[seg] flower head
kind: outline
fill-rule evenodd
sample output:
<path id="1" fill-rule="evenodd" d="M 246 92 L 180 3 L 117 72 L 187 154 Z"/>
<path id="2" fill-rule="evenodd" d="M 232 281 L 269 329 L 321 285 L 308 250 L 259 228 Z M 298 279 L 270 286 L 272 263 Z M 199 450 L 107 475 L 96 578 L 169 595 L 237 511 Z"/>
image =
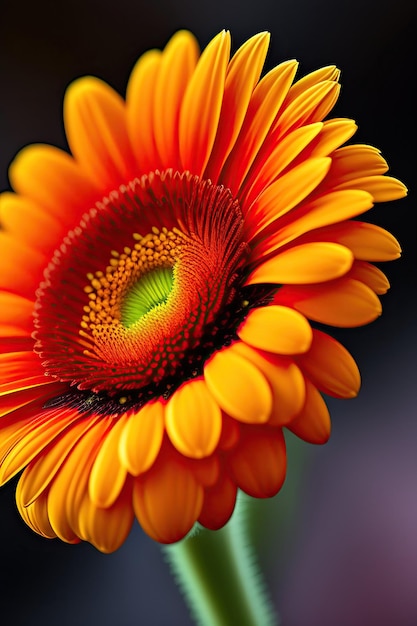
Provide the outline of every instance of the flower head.
<path id="1" fill-rule="evenodd" d="M 363 145 L 342 146 L 357 129 L 352 119 L 325 119 L 339 94 L 338 69 L 328 66 L 295 81 L 296 61 L 283 62 L 261 78 L 269 37 L 265 32 L 250 39 L 230 58 L 230 34 L 222 31 L 200 55 L 193 35 L 181 30 L 161 52 L 153 50 L 140 57 L 130 77 L 125 101 L 98 78 L 84 77 L 70 85 L 64 102 L 64 121 L 71 154 L 46 145 L 29 146 L 20 152 L 9 169 L 13 191 L 0 195 L 2 269 L 0 275 L 0 479 L 3 483 L 22 470 L 16 498 L 23 519 L 38 533 L 73 543 L 86 539 L 103 551 L 113 551 L 125 540 L 135 515 L 147 534 L 166 544 L 181 539 L 196 522 L 214 530 L 224 525 L 232 513 L 238 488 L 255 497 L 272 497 L 283 484 L 286 462 L 283 426 L 314 444 L 326 441 L 330 431 L 329 414 L 321 393 L 343 398 L 355 396 L 361 382 L 356 364 L 344 347 L 310 322 L 345 327 L 367 324 L 381 313 L 378 295 L 388 290 L 387 278 L 371 262 L 398 258 L 400 247 L 388 231 L 353 219 L 379 202 L 403 197 L 405 186 L 384 174 L 388 167 L 377 149 Z"/>

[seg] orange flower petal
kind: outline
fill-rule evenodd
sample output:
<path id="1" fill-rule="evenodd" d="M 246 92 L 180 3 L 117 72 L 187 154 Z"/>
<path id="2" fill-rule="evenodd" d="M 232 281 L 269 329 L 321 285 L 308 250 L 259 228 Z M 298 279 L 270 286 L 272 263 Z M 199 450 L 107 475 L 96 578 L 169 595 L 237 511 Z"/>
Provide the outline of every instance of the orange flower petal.
<path id="1" fill-rule="evenodd" d="M 136 165 L 127 133 L 125 107 L 122 98 L 104 82 L 92 76 L 88 76 L 80 79 L 71 84 L 66 93 L 64 101 L 64 121 L 69 144 L 72 152 L 90 179 L 101 191 L 103 196 L 125 184 L 135 176 Z"/>
<path id="2" fill-rule="evenodd" d="M 14 237 L 25 245 L 31 248 L 35 247 L 39 250 L 52 250 L 57 246 L 57 242 L 63 237 L 63 233 L 61 224 L 43 208 L 37 203 L 14 193 L 6 192 L 0 194 L 0 223 L 5 230 L 11 233 Z"/>
<path id="3" fill-rule="evenodd" d="M 47 495 L 44 494 L 38 498 L 29 506 L 24 506 L 20 496 L 21 481 L 19 480 L 16 491 L 16 502 L 19 512 L 26 524 L 39 534 L 46 538 L 56 538 L 57 536 L 52 527 L 49 521 L 47 502 Z"/>
<path id="4" fill-rule="evenodd" d="M 211 487 L 219 480 L 220 472 L 220 463 L 217 455 L 213 455 L 211 456 L 189 462 L 189 466 L 198 482 L 202 484 L 203 487 Z"/>
<path id="5" fill-rule="evenodd" d="M 256 87 L 252 95 L 244 122 L 234 147 L 226 162 L 219 180 L 231 190 L 232 194 L 236 195 L 246 175 L 263 143 L 272 124 L 278 113 L 294 77 L 298 65 L 296 61 L 289 61 L 279 65 L 263 77 Z"/>
<path id="6" fill-rule="evenodd" d="M 154 100 L 152 125 L 155 135 L 155 142 L 160 161 L 157 166 L 159 170 L 170 167 L 181 168 L 179 152 L 179 118 L 181 105 L 185 91 L 195 69 L 197 63 L 199 51 L 197 42 L 193 35 L 187 31 L 179 31 L 171 38 L 163 52 L 155 86 L 155 100 Z M 139 99 L 143 94 L 138 94 Z"/>
<path id="7" fill-rule="evenodd" d="M 318 322 L 339 327 L 353 327 L 367 324 L 376 319 L 381 313 L 381 303 L 372 290 L 361 282 L 347 278 L 342 278 L 328 284 L 322 285 L 311 285 L 300 288 L 289 286 L 282 287 L 275 298 L 277 302 L 292 306 L 309 318 Z"/>
<path id="8" fill-rule="evenodd" d="M 381 295 L 385 294 L 388 290 L 390 286 L 388 279 L 381 270 L 373 265 L 363 261 L 355 261 L 353 266 L 348 275 L 352 279 L 358 280 L 372 289 L 376 294 Z"/>
<path id="9" fill-rule="evenodd" d="M 330 173 L 329 180 L 334 186 L 357 177 L 359 172 L 364 176 L 374 176 L 384 174 L 388 169 L 387 161 L 381 156 L 379 150 L 371 146 L 357 144 L 355 145 L 345 146 L 338 149 L 332 154 L 332 165 Z"/>
<path id="10" fill-rule="evenodd" d="M 297 358 L 297 361 L 302 370 L 316 387 L 321 391 L 329 395 L 342 398 L 350 398 L 354 397 L 358 394 L 361 382 L 359 370 L 354 360 L 348 351 L 337 341 L 323 332 L 317 330 L 313 330 L 313 341 L 310 349 L 308 353 Z"/>
<path id="11" fill-rule="evenodd" d="M 323 127 L 323 123 L 319 122 L 296 129 L 287 135 L 280 142 L 275 142 L 272 136 L 267 137 L 264 144 L 258 154 L 255 161 L 242 186 L 240 194 L 246 205 L 250 206 L 260 193 L 276 180 L 283 170 L 293 162 L 300 154 L 317 136 Z"/>
<path id="12" fill-rule="evenodd" d="M 306 380 L 306 401 L 302 412 L 286 427 L 292 432 L 300 438 L 310 443 L 319 444 L 325 443 L 329 439 L 331 428 L 331 424 L 329 412 L 325 402 L 321 395 L 310 381 Z"/>
<path id="13" fill-rule="evenodd" d="M 286 99 L 286 104 L 291 103 L 303 93 L 307 91 L 314 86 L 327 81 L 337 82 L 340 76 L 340 72 L 335 65 L 329 65 L 309 73 L 296 81 L 292 86 Z"/>
<path id="14" fill-rule="evenodd" d="M 12 186 L 18 193 L 36 203 L 62 227 L 62 236 L 80 220 L 81 216 L 93 206 L 97 200 L 101 200 L 104 194 L 103 190 L 97 189 L 70 155 L 58 149 L 48 145 L 30 145 L 19 152 L 9 169 L 9 176 Z"/>
<path id="15" fill-rule="evenodd" d="M 32 405 L 29 410 L 33 408 L 34 403 L 36 403 L 36 408 L 41 407 L 44 403 L 51 395 L 49 388 L 47 394 L 43 393 L 39 388 L 36 387 L 24 390 L 16 390 L 1 397 L 0 413 L 0 417 L 4 417 L 8 414 L 18 409 L 28 405 Z M 0 421 L 0 432 L 3 433 L 5 421 L 4 419 Z M 61 390 L 60 383 L 56 383 L 58 387 L 57 396 Z"/>
<path id="16" fill-rule="evenodd" d="M 324 81 L 320 83 L 312 86 L 304 91 L 297 97 L 289 103 L 284 103 L 284 107 L 282 112 L 273 129 L 273 132 L 278 131 L 281 137 L 295 127 L 322 120 L 333 107 L 338 97 L 340 90 L 340 85 L 332 81 Z"/>
<path id="17" fill-rule="evenodd" d="M 228 450 L 234 447 L 238 443 L 240 435 L 240 427 L 239 423 L 235 419 L 231 418 L 225 413 L 223 411 L 222 416 L 222 430 L 220 439 L 219 444 L 219 448 L 223 450 Z"/>
<path id="18" fill-rule="evenodd" d="M 221 481 L 213 487 L 204 491 L 204 501 L 202 510 L 198 519 L 199 523 L 210 530 L 217 530 L 224 526 L 231 516 L 235 506 L 237 491 L 236 485 L 227 475 L 222 477 Z"/>
<path id="19" fill-rule="evenodd" d="M 237 138 L 246 114 L 253 90 L 259 79 L 264 63 L 270 39 L 269 33 L 264 32 L 256 35 L 244 43 L 236 52 L 228 65 L 222 105 L 216 137 L 204 176 L 206 179 L 217 180 L 221 169 Z"/>
<path id="20" fill-rule="evenodd" d="M 362 176 L 354 178 L 339 184 L 334 188 L 341 189 L 361 189 L 371 194 L 373 198 L 374 202 L 384 202 L 399 199 L 407 195 L 407 188 L 398 180 L 392 177 L 379 175 L 380 176 Z"/>
<path id="21" fill-rule="evenodd" d="M 312 233 L 304 235 L 299 241 L 307 241 L 316 240 L 337 242 L 351 249 L 356 259 L 372 261 L 384 261 L 393 260 L 399 258 L 401 253 L 400 245 L 392 234 L 378 226 L 354 220 L 343 222 L 325 227 Z"/>
<path id="22" fill-rule="evenodd" d="M 187 465 L 171 457 L 167 459 L 162 459 L 142 478 L 135 479 L 133 491 L 133 504 L 136 515 L 142 527 L 149 536 L 162 543 L 172 543 L 183 538 L 191 529 L 201 512 L 204 494 L 203 488 L 196 480 L 192 472 L 188 469 Z"/>
<path id="23" fill-rule="evenodd" d="M 254 347 L 283 355 L 296 354 L 308 351 L 312 340 L 312 330 L 307 320 L 296 311 L 287 307 L 270 305 L 266 307 L 251 310 L 237 332 L 238 336 L 245 342 Z"/>
<path id="24" fill-rule="evenodd" d="M 286 451 L 284 438 L 281 429 L 273 428 L 247 428 L 245 435 L 240 443 L 239 447 L 234 450 L 230 457 L 229 464 L 233 477 L 239 488 L 251 496 L 261 498 L 271 497 L 279 491 L 284 481 L 286 472 Z"/>
<path id="25" fill-rule="evenodd" d="M 88 541 L 103 553 L 111 553 L 118 549 L 126 539 L 131 529 L 134 517 L 132 506 L 132 489 L 130 484 L 127 484 L 124 490 L 113 505 L 107 508 L 100 508 L 85 495 L 80 507 L 79 514 L 79 523 L 80 533 L 83 539 Z"/>
<path id="26" fill-rule="evenodd" d="M 21 338 L 31 338 L 30 336 L 32 331 L 25 330 L 24 328 L 18 326 L 14 326 L 9 324 L 0 324 L 0 337 L 3 339 L 8 338 L 12 339 Z"/>
<path id="27" fill-rule="evenodd" d="M 14 324 L 21 326 L 29 332 L 29 334 L 33 332 L 33 318 L 34 302 L 31 300 L 22 296 L 8 292 L 0 291 L 0 324 L 6 323 L 12 319 Z"/>
<path id="28" fill-rule="evenodd" d="M 128 415 L 123 415 L 116 421 L 112 425 L 111 429 L 104 439 L 98 452 L 90 472 L 88 494 L 93 504 L 98 507 L 108 508 L 112 506 L 118 498 L 125 483 L 127 473 L 125 468 L 120 462 L 118 457 L 119 441 L 128 419 Z"/>
<path id="29" fill-rule="evenodd" d="M 43 271 L 47 264 L 47 260 L 43 253 L 39 252 L 32 247 L 29 247 L 16 239 L 10 232 L 0 232 L 1 269 L 0 278 L 0 290 L 2 289 L 13 292 L 33 300 L 35 296 L 35 291 L 42 277 Z"/>
<path id="30" fill-rule="evenodd" d="M 327 156 L 353 136 L 357 129 L 356 123 L 352 119 L 336 118 L 335 119 L 327 120 L 323 123 L 321 132 L 313 143 L 309 152 L 308 158 Z"/>
<path id="31" fill-rule="evenodd" d="M 227 66 L 229 60 L 231 43 L 229 32 L 223 31 L 211 41 L 202 54 L 187 87 L 181 107 L 179 125 L 179 141 L 181 158 L 184 169 L 198 176 L 202 174 L 209 159 L 215 138 L 223 99 Z"/>
<path id="32" fill-rule="evenodd" d="M 339 244 L 312 242 L 290 248 L 259 265 L 249 276 L 245 283 L 246 285 L 267 283 L 286 284 L 307 284 L 323 282 L 335 279 L 347 273 L 353 264 L 353 254 L 349 249 Z"/>
<path id="33" fill-rule="evenodd" d="M 158 167 L 159 157 L 156 146 L 154 130 L 155 125 L 154 118 L 154 108 L 155 92 L 159 70 L 162 63 L 162 53 L 157 50 L 150 50 L 140 57 L 133 69 L 128 82 L 126 98 L 127 127 L 133 150 L 137 163 L 138 173 L 148 173 Z"/>
<path id="34" fill-rule="evenodd" d="M 242 422 L 249 423 L 262 423 L 268 420 L 272 407 L 272 397 L 270 388 L 264 376 L 257 367 L 230 348 L 226 348 L 216 354 L 206 362 L 204 369 L 204 376 L 209 390 L 222 409 L 232 417 Z"/>
<path id="35" fill-rule="evenodd" d="M 0 484 L 4 484 L 33 460 L 49 443 L 69 426 L 79 416 L 75 410 L 59 410 L 52 411 L 48 419 L 42 422 L 36 427 L 30 428 L 16 441 L 12 444 L 1 462 L 0 471 Z"/>
<path id="36" fill-rule="evenodd" d="M 19 484 L 20 488 L 19 497 L 23 507 L 30 506 L 41 494 L 49 485 L 62 465 L 68 455 L 80 439 L 99 418 L 94 420 L 80 421 L 76 423 L 69 429 L 56 439 L 44 449 L 40 453 L 25 469 L 20 479 Z"/>
<path id="37" fill-rule="evenodd" d="M 120 437 L 118 450 L 119 460 L 129 473 L 136 476 L 147 471 L 153 464 L 160 450 L 164 432 L 164 406 L 161 401 L 146 403 L 139 411 L 129 415 Z"/>
<path id="38" fill-rule="evenodd" d="M 81 538 L 79 528 L 79 510 L 88 488 L 89 473 L 101 441 L 109 428 L 109 420 L 101 419 L 94 424 L 76 444 L 59 469 L 50 486 L 48 497 L 48 513 L 51 526 L 59 538 L 66 542 L 73 543 Z"/>
<path id="39" fill-rule="evenodd" d="M 302 409 L 305 399 L 305 387 L 304 378 L 298 366 L 287 358 L 278 357 L 272 354 L 264 352 L 261 353 L 242 342 L 237 342 L 232 347 L 234 351 L 240 354 L 249 360 L 257 366 L 265 376 L 271 388 L 273 399 L 273 406 L 270 418 L 268 424 L 276 426 L 280 426 L 289 422 Z"/>
<path id="40" fill-rule="evenodd" d="M 263 191 L 250 208 L 251 219 L 248 226 L 251 230 L 249 239 L 258 234 L 274 221 L 286 214 L 309 195 L 321 182 L 327 174 L 331 163 L 330 158 L 325 158 L 308 160 L 290 170 Z M 254 226 L 250 225 L 253 218 Z"/>
<path id="41" fill-rule="evenodd" d="M 205 379 L 196 379 L 184 383 L 171 397 L 166 405 L 165 422 L 168 435 L 172 443 L 178 451 L 188 457 L 199 459 L 211 455 L 217 447 L 220 437 L 222 425 L 221 412 L 219 406 L 209 391 Z"/>
<path id="42" fill-rule="evenodd" d="M 268 254 L 310 231 L 356 216 L 370 209 L 373 205 L 372 196 L 365 191 L 357 190 L 344 190 L 322 195 L 314 200 L 309 201 L 289 215 L 285 216 L 280 223 L 280 228 L 270 236 L 266 238 L 258 245 L 263 254 Z"/>
<path id="43" fill-rule="evenodd" d="M 16 352 L 0 354 L 0 395 L 11 390 L 13 391 L 37 385 L 52 384 L 56 382 L 45 376 L 43 367 L 39 358 L 35 353 L 27 351 Z M 32 384 L 24 384 L 24 381 L 33 381 Z"/>

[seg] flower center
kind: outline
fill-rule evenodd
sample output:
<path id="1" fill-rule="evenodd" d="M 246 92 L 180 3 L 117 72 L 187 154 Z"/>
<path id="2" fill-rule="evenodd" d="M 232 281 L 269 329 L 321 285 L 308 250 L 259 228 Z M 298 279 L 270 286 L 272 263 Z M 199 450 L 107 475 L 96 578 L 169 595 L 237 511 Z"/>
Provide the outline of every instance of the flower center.
<path id="1" fill-rule="evenodd" d="M 130 327 L 141 318 L 153 309 L 166 302 L 172 289 L 174 280 L 173 272 L 171 268 L 158 268 L 144 275 L 135 283 L 127 294 L 122 305 L 121 316 L 122 324 L 126 327 Z"/>
<path id="2" fill-rule="evenodd" d="M 45 272 L 45 278 L 38 289 L 35 313 L 35 349 L 39 354 L 48 375 L 95 393 L 105 392 L 109 397 L 116 397 L 128 390 L 156 389 L 161 393 L 200 372 L 205 361 L 221 339 L 231 335 L 242 318 L 242 299 L 238 292 L 248 248 L 241 239 L 242 218 L 239 206 L 228 190 L 194 176 L 167 171 L 153 173 L 122 187 L 84 215 L 79 225 L 67 235 Z"/>

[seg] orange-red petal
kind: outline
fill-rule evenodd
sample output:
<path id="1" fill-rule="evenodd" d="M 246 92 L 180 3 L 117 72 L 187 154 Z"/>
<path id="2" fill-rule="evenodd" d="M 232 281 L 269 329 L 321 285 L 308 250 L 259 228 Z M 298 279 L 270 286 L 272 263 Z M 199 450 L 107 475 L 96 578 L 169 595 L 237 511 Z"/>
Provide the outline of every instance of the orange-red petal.
<path id="1" fill-rule="evenodd" d="M 278 492 L 284 482 L 286 471 L 286 455 L 285 442 L 281 429 L 275 428 L 247 428 L 239 445 L 232 453 L 229 460 L 229 465 L 233 478 L 240 489 L 251 496 L 261 498 L 271 497 Z"/>
<path id="2" fill-rule="evenodd" d="M 310 381 L 306 379 L 306 402 L 300 414 L 286 427 L 300 438 L 310 443 L 318 444 L 322 444 L 326 442 L 330 436 L 331 426 L 330 415 L 325 402 L 321 395 Z"/>
<path id="3" fill-rule="evenodd" d="M 299 356 L 297 361 L 302 370 L 316 387 L 321 391 L 332 396 L 343 398 L 350 398 L 354 397 L 358 394 L 361 382 L 359 370 L 354 360 L 348 351 L 337 341 L 328 335 L 318 330 L 313 330 L 313 341 L 309 351 L 304 355 Z"/>
<path id="4" fill-rule="evenodd" d="M 342 278 L 322 285 L 307 285 L 302 287 L 292 286 L 283 286 L 275 297 L 275 302 L 292 306 L 308 318 L 318 322 L 339 327 L 353 327 L 367 324 L 376 319 L 381 313 L 381 304 L 378 298 L 372 290 L 361 282 L 347 277 Z"/>
<path id="5" fill-rule="evenodd" d="M 162 458 L 145 476 L 134 479 L 133 502 L 135 513 L 141 525 L 147 534 L 157 541 L 164 543 L 172 543 L 181 539 L 189 532 L 202 511 L 204 492 L 203 487 L 196 480 L 193 473 L 186 464 L 171 455 L 167 458 Z"/>

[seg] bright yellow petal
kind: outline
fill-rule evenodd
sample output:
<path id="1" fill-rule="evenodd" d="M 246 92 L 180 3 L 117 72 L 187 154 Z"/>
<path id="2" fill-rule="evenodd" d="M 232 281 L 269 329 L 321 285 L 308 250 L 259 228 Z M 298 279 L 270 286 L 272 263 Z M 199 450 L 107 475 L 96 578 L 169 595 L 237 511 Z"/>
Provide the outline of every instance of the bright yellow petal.
<path id="1" fill-rule="evenodd" d="M 273 132 L 278 132 L 282 136 L 297 127 L 315 122 L 321 121 L 333 107 L 338 97 L 340 89 L 340 85 L 332 81 L 324 81 L 307 89 L 296 98 L 289 104 L 285 102 L 283 110 L 279 118 L 274 125 Z"/>
<path id="2" fill-rule="evenodd" d="M 289 89 L 297 68 L 297 61 L 289 61 L 279 65 L 268 73 L 257 85 L 252 95 L 244 122 L 234 147 L 226 162 L 219 181 L 230 189 L 233 195 L 237 195 L 239 189 L 257 154 L 261 147 Z"/>
<path id="3" fill-rule="evenodd" d="M 64 541 L 72 543 L 80 538 L 79 525 L 79 509 L 87 491 L 89 474 L 101 441 L 109 430 L 109 419 L 101 419 L 94 424 L 77 443 L 63 463 L 50 486 L 48 497 L 48 513 L 51 525 L 58 537 Z"/>
<path id="4" fill-rule="evenodd" d="M 253 347 L 283 355 L 298 354 L 305 352 L 309 349 L 312 339 L 312 330 L 306 318 L 296 311 L 285 306 L 271 305 L 251 310 L 237 332 L 238 336 L 245 342 Z"/>
<path id="5" fill-rule="evenodd" d="M 124 415 L 115 422 L 103 441 L 100 449 L 98 452 L 90 473 L 88 494 L 93 504 L 98 507 L 108 508 L 113 505 L 119 496 L 125 483 L 127 474 L 126 470 L 120 462 L 118 456 L 119 440 L 128 419 L 128 415 Z"/>
<path id="6" fill-rule="evenodd" d="M 291 103 L 301 95 L 310 89 L 310 88 L 326 81 L 337 82 L 340 75 L 340 70 L 334 65 L 330 65 L 318 69 L 302 77 L 298 80 L 292 86 L 286 99 L 286 103 Z"/>
<path id="7" fill-rule="evenodd" d="M 251 206 L 260 193 L 275 181 L 284 169 L 288 167 L 300 154 L 317 136 L 324 125 L 320 122 L 298 128 L 284 137 L 281 141 L 274 141 L 273 136 L 266 139 L 240 191 L 241 202 L 248 207 Z"/>
<path id="8" fill-rule="evenodd" d="M 229 60 L 231 41 L 229 32 L 223 31 L 211 41 L 202 54 L 187 87 L 181 107 L 179 125 L 179 139 L 181 159 L 184 169 L 200 176 L 203 172 L 208 161 L 216 135 L 224 91 L 227 66 Z"/>
<path id="9" fill-rule="evenodd" d="M 371 194 L 373 198 L 374 202 L 383 202 L 390 201 L 402 198 L 407 195 L 407 188 L 398 180 L 392 177 L 379 175 L 379 176 L 356 177 L 337 185 L 336 189 L 361 189 Z"/>
<path id="10" fill-rule="evenodd" d="M 353 178 L 357 177 L 359 172 L 363 176 L 371 176 L 382 175 L 388 170 L 388 166 L 385 160 L 380 154 L 379 150 L 371 146 L 358 144 L 354 145 L 345 146 L 336 150 L 332 156 L 332 165 L 330 173 L 329 180 L 333 185 L 337 185 Z"/>
<path id="11" fill-rule="evenodd" d="M 263 67 L 270 40 L 270 33 L 264 32 L 256 35 L 244 43 L 234 55 L 230 62 L 227 70 L 223 100 L 216 137 L 204 177 L 216 181 L 223 165 L 235 142 L 243 123 L 254 87 L 258 81 Z"/>
<path id="12" fill-rule="evenodd" d="M 152 126 L 155 136 L 156 147 L 160 158 L 159 169 L 170 168 L 181 169 L 179 154 L 179 119 L 181 103 L 189 81 L 195 69 L 198 60 L 199 50 L 196 39 L 190 32 L 182 30 L 178 32 L 171 38 L 163 52 L 155 86 L 155 98 L 153 110 Z M 135 138 L 136 146 L 139 139 Z M 142 94 L 138 94 L 139 99 Z"/>
<path id="13" fill-rule="evenodd" d="M 113 190 L 118 189 L 120 185 L 129 182 L 135 175 L 136 166 L 127 132 L 125 106 L 121 97 L 107 84 L 95 77 L 88 76 L 80 79 L 71 84 L 66 93 L 64 101 L 64 121 L 69 144 L 72 152 L 90 178 L 100 189 L 103 197 Z"/>
<path id="14" fill-rule="evenodd" d="M 331 163 L 330 158 L 326 158 L 308 160 L 291 169 L 263 191 L 250 208 L 250 218 L 248 222 L 249 239 L 253 238 L 273 222 L 287 213 L 306 198 L 322 181 L 329 170 Z"/>
<path id="15" fill-rule="evenodd" d="M 37 427 L 30 428 L 11 446 L 1 464 L 0 471 L 0 483 L 3 484 L 24 468 L 27 465 L 57 436 L 67 428 L 77 417 L 77 412 L 68 410 L 64 411 L 57 410 L 51 412 L 47 419 L 43 420 Z"/>
<path id="16" fill-rule="evenodd" d="M 20 498 L 22 505 L 26 507 L 33 503 L 49 485 L 54 478 L 59 469 L 72 449 L 83 435 L 87 432 L 94 422 L 89 420 L 84 420 L 77 423 L 61 436 L 57 438 L 43 451 L 38 456 L 24 471 L 20 479 Z"/>
<path id="17" fill-rule="evenodd" d="M 273 399 L 273 406 L 271 415 L 268 424 L 276 426 L 281 426 L 287 423 L 297 415 L 303 407 L 305 399 L 305 387 L 304 378 L 298 366 L 293 362 L 286 358 L 278 357 L 272 354 L 256 350 L 242 342 L 236 342 L 232 347 L 233 350 L 255 364 L 265 376 L 271 388 Z"/>
<path id="18" fill-rule="evenodd" d="M 354 255 L 356 259 L 372 261 L 384 261 L 393 260 L 399 258 L 401 253 L 400 245 L 392 234 L 378 226 L 355 220 L 356 221 L 346 221 L 319 229 L 312 233 L 308 233 L 302 237 L 299 241 L 330 241 L 342 244 L 350 249 Z"/>
<path id="19" fill-rule="evenodd" d="M 321 391 L 329 395 L 342 398 L 350 398 L 354 397 L 358 394 L 361 382 L 359 370 L 354 360 L 348 351 L 337 341 L 323 332 L 317 330 L 313 330 L 313 341 L 310 350 L 305 354 L 300 356 L 297 361 L 302 370 L 316 387 Z"/>
<path id="20" fill-rule="evenodd" d="M 208 456 L 213 453 L 217 446 L 220 438 L 222 422 L 221 412 L 219 406 L 208 390 L 206 382 L 202 379 L 186 381 L 171 397 L 166 405 L 165 422 L 168 435 L 172 443 L 178 451 L 186 456 L 199 459 Z"/>
<path id="21" fill-rule="evenodd" d="M 354 217 L 369 210 L 373 205 L 372 196 L 365 191 L 355 190 L 343 190 L 323 195 L 302 205 L 295 212 L 288 215 L 280 222 L 280 228 L 274 233 L 261 242 L 260 247 L 262 254 L 268 254 L 299 237 L 315 229 Z"/>
<path id="22" fill-rule="evenodd" d="M 251 423 L 262 423 L 268 420 L 272 407 L 272 396 L 270 387 L 261 371 L 249 361 L 229 348 L 216 353 L 216 354 L 206 362 L 204 369 L 204 376 L 209 390 L 222 409 L 232 417 L 242 422 Z"/>
<path id="23" fill-rule="evenodd" d="M 356 123 L 352 119 L 337 118 L 324 121 L 322 130 L 313 144 L 311 152 L 309 154 L 309 158 L 325 156 L 329 155 L 336 149 L 347 141 L 353 136 L 357 129 Z"/>
<path id="24" fill-rule="evenodd" d="M 118 452 L 120 461 L 127 471 L 134 476 L 137 476 L 150 468 L 156 459 L 161 447 L 164 431 L 164 406 L 161 401 L 146 403 L 139 411 L 129 415 L 120 438 Z"/>
<path id="25" fill-rule="evenodd" d="M 147 173 L 159 167 L 159 156 L 156 148 L 154 110 L 154 103 L 157 80 L 162 61 L 162 53 L 157 50 L 150 50 L 140 57 L 133 69 L 129 79 L 126 96 L 126 107 L 127 127 L 138 169 L 138 174 Z"/>
<path id="26" fill-rule="evenodd" d="M 338 278 L 350 271 L 353 261 L 353 255 L 349 248 L 337 244 L 318 242 L 312 242 L 290 248 L 261 264 L 250 274 L 245 284 L 261 284 L 265 283 L 286 284 L 307 284 L 323 282 Z"/>

